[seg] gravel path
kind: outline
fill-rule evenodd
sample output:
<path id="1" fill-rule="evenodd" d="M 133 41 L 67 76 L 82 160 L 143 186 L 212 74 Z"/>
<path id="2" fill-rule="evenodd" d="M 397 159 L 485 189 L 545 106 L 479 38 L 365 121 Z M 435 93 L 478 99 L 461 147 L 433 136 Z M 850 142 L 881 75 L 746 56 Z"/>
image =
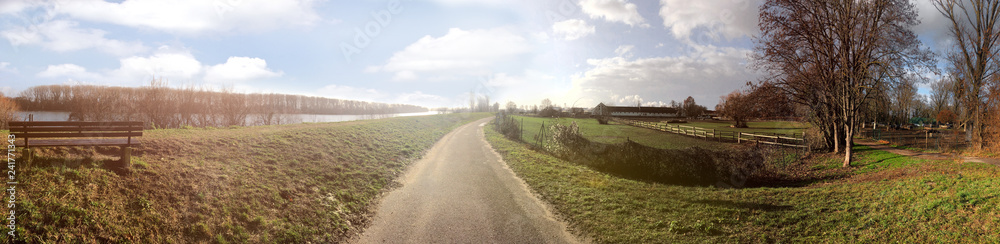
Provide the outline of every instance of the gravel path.
<path id="1" fill-rule="evenodd" d="M 483 126 L 490 119 L 484 119 L 460 127 L 444 137 L 419 161 L 414 164 L 401 179 L 403 186 L 387 194 L 379 206 L 373 223 L 356 242 L 363 243 L 577 243 L 576 238 L 566 231 L 565 225 L 554 218 L 545 205 L 531 193 L 525 184 L 512 172 L 484 139 Z"/>

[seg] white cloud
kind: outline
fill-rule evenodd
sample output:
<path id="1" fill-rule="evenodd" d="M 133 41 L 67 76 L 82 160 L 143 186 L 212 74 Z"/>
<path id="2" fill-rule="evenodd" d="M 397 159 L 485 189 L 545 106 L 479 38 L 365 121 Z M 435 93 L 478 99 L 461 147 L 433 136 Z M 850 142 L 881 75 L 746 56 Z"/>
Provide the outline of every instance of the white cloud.
<path id="1" fill-rule="evenodd" d="M 284 72 L 274 72 L 269 69 L 265 60 L 260 58 L 240 57 L 229 57 L 226 63 L 216 65 L 209 67 L 206 71 L 205 81 L 210 82 L 238 82 L 256 79 L 275 77 L 282 76 Z"/>
<path id="2" fill-rule="evenodd" d="M 117 40 L 108 39 L 104 37 L 107 33 L 106 31 L 97 29 L 84 29 L 78 28 L 78 23 L 73 21 L 59 20 L 54 20 L 27 27 L 17 27 L 0 32 L 0 36 L 2 36 L 15 46 L 26 45 L 39 45 L 46 49 L 58 52 L 63 52 L 74 51 L 91 48 L 95 48 L 107 53 L 118 56 L 126 56 L 146 51 L 148 48 L 140 42 L 125 42 Z"/>
<path id="3" fill-rule="evenodd" d="M 626 0 L 580 0 L 580 5 L 584 13 L 588 14 L 592 18 L 597 19 L 602 18 L 610 22 L 621 22 L 632 26 L 639 25 L 643 27 L 647 27 L 649 26 L 638 12 L 637 7 L 634 3 L 630 3 Z"/>
<path id="4" fill-rule="evenodd" d="M 57 65 L 48 65 L 45 70 L 37 74 L 38 77 L 49 78 L 62 78 L 77 79 L 90 80 L 97 79 L 102 76 L 96 73 L 88 72 L 84 67 L 74 64 L 59 64 Z"/>
<path id="5" fill-rule="evenodd" d="M 134 56 L 126 58 L 120 60 L 120 68 L 109 73 L 110 77 L 120 82 L 131 82 L 142 81 L 154 77 L 161 77 L 170 80 L 180 80 L 184 81 L 196 78 L 202 71 L 202 64 L 188 52 L 178 52 L 164 51 L 161 48 L 161 52 L 145 57 Z"/>
<path id="6" fill-rule="evenodd" d="M 26 0 L 5 0 L 0 2 L 0 14 L 7 14 L 20 12 L 35 5 L 40 3 L 36 1 Z"/>
<path id="7" fill-rule="evenodd" d="M 270 70 L 265 60 L 259 58 L 241 57 L 230 57 L 225 63 L 213 65 L 204 65 L 188 51 L 164 46 L 158 49 L 154 54 L 147 56 L 135 56 L 119 59 L 120 66 L 116 69 L 108 70 L 90 71 L 78 64 L 69 64 L 49 65 L 46 70 L 38 73 L 37 77 L 48 78 L 64 78 L 97 84 L 124 85 L 140 85 L 151 79 L 161 78 L 171 82 L 198 82 L 225 83 L 231 85 L 242 81 L 281 76 L 283 72 Z"/>
<path id="8" fill-rule="evenodd" d="M 563 37 L 567 40 L 573 40 L 581 38 L 591 34 L 595 34 L 595 27 L 587 24 L 584 20 L 576 19 L 571 19 L 563 21 L 557 22 L 553 25 L 553 33 Z"/>
<path id="9" fill-rule="evenodd" d="M 466 5 L 470 4 L 485 5 L 493 6 L 504 5 L 508 5 L 513 3 L 517 1 L 501 0 L 432 0 L 435 2 L 446 5 Z"/>
<path id="10" fill-rule="evenodd" d="M 53 9 L 59 13 L 83 20 L 107 23 L 140 28 L 146 28 L 173 33 L 188 34 L 195 34 L 238 31 L 264 31 L 289 26 L 309 26 L 322 20 L 312 8 L 313 0 L 297 0 L 279 1 L 257 0 L 221 1 L 187 0 L 161 1 L 157 0 L 126 0 L 119 3 L 100 0 L 76 0 L 61 2 Z"/>
<path id="11" fill-rule="evenodd" d="M 634 49 L 634 45 L 624 45 L 617 47 L 614 53 L 620 57 L 630 57 L 634 55 L 630 52 Z"/>
<path id="12" fill-rule="evenodd" d="M 587 63 L 593 67 L 581 75 L 573 78 L 573 89 L 582 96 L 611 98 L 615 94 L 633 94 L 632 100 L 622 100 L 621 96 L 603 101 L 628 102 L 639 102 L 639 98 L 658 101 L 681 100 L 692 95 L 698 103 L 710 107 L 717 102 L 718 97 L 741 87 L 749 80 L 753 80 L 757 75 L 746 68 L 745 57 L 751 50 L 727 47 L 694 46 L 696 53 L 689 56 L 644 58 L 633 59 L 621 56 L 601 59 L 588 59 Z"/>
<path id="13" fill-rule="evenodd" d="M 662 101 L 646 101 L 639 95 L 631 95 L 621 96 L 613 93 L 610 97 L 612 102 L 606 103 L 607 105 L 628 106 L 634 106 L 640 104 L 645 107 L 665 107 L 670 105 Z"/>
<path id="14" fill-rule="evenodd" d="M 617 95 L 612 95 L 611 98 L 613 99 L 617 99 L 616 101 L 616 105 L 627 106 L 633 105 L 634 104 L 638 104 L 643 102 L 643 99 L 638 95 L 634 95 L 621 97 Z"/>
<path id="15" fill-rule="evenodd" d="M 12 67 L 11 67 L 9 62 L 0 62 L 0 72 L 9 73 L 18 73 L 18 71 L 16 68 Z"/>
<path id="16" fill-rule="evenodd" d="M 697 1 L 683 0 L 660 0 L 661 8 L 658 14 L 662 17 L 664 26 L 671 29 L 672 34 L 677 38 L 690 38 L 694 30 L 700 27 L 707 28 L 710 35 L 716 38 L 720 36 L 731 39 L 752 35 L 758 31 L 758 12 L 759 0 L 701 0 Z"/>
<path id="17" fill-rule="evenodd" d="M 512 60 L 516 56 L 530 51 L 531 47 L 525 38 L 506 29 L 501 28 L 485 30 L 475 30 L 467 31 L 452 27 L 445 36 L 437 37 L 425 36 L 402 50 L 393 54 L 379 70 L 387 72 L 396 72 L 395 79 L 400 80 L 416 79 L 420 73 L 427 73 L 447 75 L 472 75 L 481 74 L 488 71 L 494 64 Z"/>

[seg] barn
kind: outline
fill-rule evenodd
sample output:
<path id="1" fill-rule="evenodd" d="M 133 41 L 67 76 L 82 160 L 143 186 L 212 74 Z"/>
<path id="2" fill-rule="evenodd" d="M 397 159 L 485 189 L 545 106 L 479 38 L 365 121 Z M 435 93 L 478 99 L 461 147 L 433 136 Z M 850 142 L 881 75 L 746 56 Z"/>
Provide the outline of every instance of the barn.
<path id="1" fill-rule="evenodd" d="M 681 117 L 679 112 L 676 108 L 662 107 L 645 107 L 637 106 L 633 107 L 617 106 L 608 106 L 600 102 L 594 109 L 592 113 L 596 116 L 630 117 L 670 117 L 672 118 Z"/>

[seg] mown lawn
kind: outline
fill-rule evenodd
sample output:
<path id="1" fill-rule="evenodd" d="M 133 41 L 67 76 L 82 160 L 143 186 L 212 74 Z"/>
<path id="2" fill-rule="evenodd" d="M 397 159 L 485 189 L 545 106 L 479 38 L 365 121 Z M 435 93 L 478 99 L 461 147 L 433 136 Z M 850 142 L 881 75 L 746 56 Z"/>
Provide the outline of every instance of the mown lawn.
<path id="1" fill-rule="evenodd" d="M 592 141 L 604 143 L 620 143 L 630 140 L 647 146 L 665 149 L 677 149 L 695 146 L 706 148 L 725 146 L 729 145 L 721 143 L 659 131 L 614 123 L 602 125 L 598 123 L 596 119 L 554 118 L 542 118 L 522 116 L 513 116 L 519 121 L 523 121 L 523 129 L 522 140 L 525 142 L 535 144 L 535 137 L 541 130 L 543 122 L 547 131 L 549 127 L 555 123 L 568 125 L 574 122 L 580 127 L 581 134 L 586 138 Z"/>
<path id="2" fill-rule="evenodd" d="M 409 163 L 418 158 L 441 137 L 456 127 L 492 115 L 481 113 L 440 115 L 331 123 L 314 123 L 276 126 L 147 130 L 141 140 L 143 145 L 134 150 L 132 170 L 120 170 L 108 166 L 118 159 L 117 148 L 48 148 L 37 150 L 37 159 L 30 165 L 19 162 L 17 197 L 17 241 L 65 243 L 167 243 L 211 242 L 216 243 L 325 243 L 342 242 L 362 230 L 371 220 L 374 202 L 380 194 L 393 186 L 393 181 Z"/>
<path id="3" fill-rule="evenodd" d="M 554 207 L 558 215 L 566 219 L 577 234 L 591 238 L 598 243 L 673 243 L 704 242 L 708 243 L 811 242 L 856 243 L 884 242 L 919 243 L 935 242 L 954 243 L 1000 243 L 1000 198 L 1000 173 L 994 165 L 920 160 L 858 146 L 854 168 L 847 169 L 838 168 L 842 155 L 819 155 L 781 167 L 804 170 L 804 172 L 786 172 L 791 180 L 753 188 L 730 189 L 668 185 L 631 180 L 617 177 L 531 150 L 523 144 L 511 141 L 488 128 L 487 139 L 502 156 L 513 171 Z"/>

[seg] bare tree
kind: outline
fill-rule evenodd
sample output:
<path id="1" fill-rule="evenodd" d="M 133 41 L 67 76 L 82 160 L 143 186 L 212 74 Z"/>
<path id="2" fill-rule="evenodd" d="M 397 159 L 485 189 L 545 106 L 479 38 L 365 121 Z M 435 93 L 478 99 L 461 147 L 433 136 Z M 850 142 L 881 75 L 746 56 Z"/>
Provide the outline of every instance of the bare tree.
<path id="1" fill-rule="evenodd" d="M 541 105 L 542 109 L 547 108 L 549 108 L 553 106 L 551 100 L 547 98 L 546 98 L 542 100 Z"/>
<path id="2" fill-rule="evenodd" d="M 754 40 L 757 45 L 754 60 L 757 67 L 771 74 L 766 80 L 773 83 L 791 96 L 793 101 L 809 108 L 813 114 L 809 116 L 820 128 L 833 152 L 842 150 L 845 154 L 843 167 L 850 166 L 852 152 L 853 134 L 859 126 L 859 116 L 876 88 L 883 83 L 897 81 L 901 75 L 922 67 L 929 67 L 930 57 L 928 51 L 919 49 L 920 43 L 910 28 L 918 23 L 916 10 L 913 4 L 905 0 L 878 0 L 864 1 L 842 0 L 801 1 L 793 0 L 768 0 L 761 6 L 760 21 L 761 35 Z"/>
<path id="3" fill-rule="evenodd" d="M 949 102 L 953 96 L 952 92 L 952 88 L 953 84 L 949 78 L 945 78 L 931 84 L 932 89 L 930 95 L 930 100 L 933 114 L 936 114 L 943 110 L 947 108 Z"/>
<path id="4" fill-rule="evenodd" d="M 510 102 L 506 103 L 506 109 L 508 113 L 513 113 L 517 111 L 518 109 L 517 104 L 512 101 L 508 101 Z"/>
<path id="5" fill-rule="evenodd" d="M 972 142 L 972 147 L 977 150 L 983 147 L 982 130 L 983 126 L 982 119 L 984 111 L 984 101 L 987 95 L 987 79 L 995 74 L 998 69 L 997 55 L 1000 44 L 1000 1 L 990 0 L 932 0 L 938 11 L 951 21 L 950 31 L 955 41 L 955 49 L 949 59 L 954 72 L 959 77 L 954 77 L 956 92 L 955 97 L 959 98 L 966 110 L 962 117 L 971 122 L 972 128 L 968 132 Z"/>
<path id="6" fill-rule="evenodd" d="M 914 81 L 909 79 L 904 79 L 900 82 L 896 83 L 891 91 L 892 99 L 891 113 L 893 118 L 893 123 L 907 123 L 910 118 L 914 117 L 917 107 L 920 102 L 918 99 L 917 87 Z"/>

